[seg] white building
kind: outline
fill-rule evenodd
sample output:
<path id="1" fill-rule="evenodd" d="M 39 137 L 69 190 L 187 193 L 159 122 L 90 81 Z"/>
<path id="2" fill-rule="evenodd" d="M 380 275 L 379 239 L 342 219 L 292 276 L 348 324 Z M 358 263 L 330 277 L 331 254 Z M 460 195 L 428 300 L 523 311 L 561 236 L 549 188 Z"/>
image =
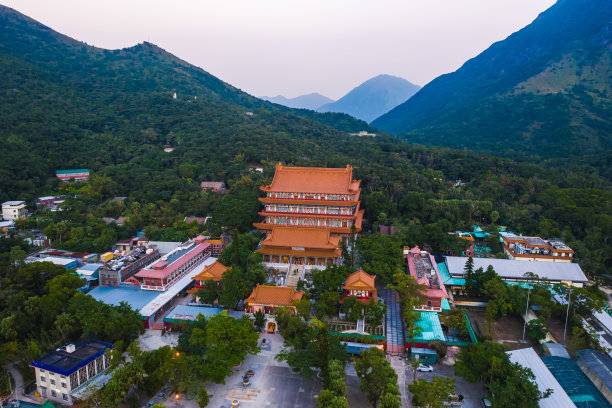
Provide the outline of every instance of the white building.
<path id="1" fill-rule="evenodd" d="M 96 340 L 92 340 L 84 344 L 69 343 L 34 361 L 29 366 L 34 368 L 38 394 L 42 397 L 58 402 L 64 405 L 73 405 L 73 395 L 84 388 L 90 381 L 104 373 L 110 365 L 110 350 L 114 348 L 112 344 Z"/>
<path id="2" fill-rule="evenodd" d="M 3 203 L 2 204 L 2 216 L 4 220 L 14 220 L 20 218 L 26 218 L 27 212 L 25 201 L 8 201 Z"/>

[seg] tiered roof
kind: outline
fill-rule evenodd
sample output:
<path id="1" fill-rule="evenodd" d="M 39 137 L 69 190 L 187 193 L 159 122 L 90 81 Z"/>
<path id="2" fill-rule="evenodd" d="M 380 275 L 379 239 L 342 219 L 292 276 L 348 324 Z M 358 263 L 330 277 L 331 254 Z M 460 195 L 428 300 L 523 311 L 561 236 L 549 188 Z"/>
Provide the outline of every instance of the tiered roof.
<path id="1" fill-rule="evenodd" d="M 353 180 L 352 167 L 348 164 L 346 168 L 295 167 L 285 167 L 279 163 L 276 167 L 275 175 L 271 184 L 260 188 L 264 191 L 269 192 L 290 192 L 324 194 L 353 194 L 359 192 L 360 180 Z"/>
<path id="2" fill-rule="evenodd" d="M 340 236 L 331 236 L 331 230 L 319 227 L 300 227 L 279 225 L 275 225 L 272 230 L 262 242 L 260 248 L 256 251 L 263 254 L 278 254 L 278 247 L 283 248 L 283 255 L 293 255 L 331 257 L 341 257 Z"/>
<path id="3" fill-rule="evenodd" d="M 215 261 L 213 264 L 206 266 L 202 272 L 192 278 L 194 280 L 203 281 L 212 280 L 218 283 L 222 278 L 223 273 L 227 271 L 227 270 L 231 268 L 224 265 L 218 261 Z"/>
<path id="4" fill-rule="evenodd" d="M 280 306 L 292 306 L 292 302 L 298 300 L 302 299 L 304 292 L 302 291 L 296 291 L 295 288 L 291 287 L 267 286 L 258 284 L 253 290 L 250 296 L 244 301 L 248 304 L 268 305 L 277 307 Z"/>
<path id="5" fill-rule="evenodd" d="M 375 275 L 370 275 L 360 269 L 347 277 L 344 285 L 342 289 L 349 290 L 375 290 Z"/>

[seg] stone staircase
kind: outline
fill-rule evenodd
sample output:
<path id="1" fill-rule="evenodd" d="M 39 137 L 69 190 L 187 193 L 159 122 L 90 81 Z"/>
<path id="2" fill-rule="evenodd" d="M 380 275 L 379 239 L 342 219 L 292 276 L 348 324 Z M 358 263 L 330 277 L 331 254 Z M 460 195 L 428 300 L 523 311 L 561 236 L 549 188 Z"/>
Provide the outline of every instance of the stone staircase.
<path id="1" fill-rule="evenodd" d="M 302 265 L 291 265 L 287 274 L 286 283 L 285 281 L 285 286 L 290 287 L 295 287 L 301 278 L 304 274 L 304 266 Z"/>

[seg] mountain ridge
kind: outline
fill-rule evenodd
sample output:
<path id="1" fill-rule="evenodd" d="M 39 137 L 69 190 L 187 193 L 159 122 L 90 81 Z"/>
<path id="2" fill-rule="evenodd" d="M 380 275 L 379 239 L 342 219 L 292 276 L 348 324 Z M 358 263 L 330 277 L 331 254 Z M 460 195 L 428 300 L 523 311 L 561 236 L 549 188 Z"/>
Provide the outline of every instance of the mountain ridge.
<path id="1" fill-rule="evenodd" d="M 346 113 L 359 119 L 370 122 L 382 114 L 392 109 L 396 106 L 412 97 L 420 88 L 420 87 L 402 78 L 385 74 L 381 74 L 367 80 L 354 88 L 337 101 L 320 106 L 317 110 L 320 112 L 337 112 Z"/>
<path id="2" fill-rule="evenodd" d="M 594 154 L 611 147 L 607 136 L 612 128 L 609 80 L 611 61 L 612 3 L 602 0 L 594 0 L 587 3 L 576 0 L 561 0 L 540 14 L 532 23 L 501 41 L 495 43 L 477 56 L 469 60 L 455 72 L 443 75 L 433 80 L 411 99 L 373 121 L 372 125 L 395 134 L 405 136 L 409 141 L 458 148 L 470 147 L 493 153 L 514 156 L 536 150 L 545 156 L 560 157 L 582 154 Z M 561 90 L 543 92 L 542 78 L 548 69 L 548 82 L 567 83 Z M 580 67 L 563 66 L 562 61 L 567 58 L 580 61 Z M 583 72 L 592 69 L 595 74 L 585 79 Z M 591 136 L 587 143 L 582 138 L 583 133 Z M 597 71 L 596 66 L 607 68 Z M 552 81 L 551 76 L 562 79 Z M 509 151 L 508 146 L 517 151 Z"/>
<path id="3" fill-rule="evenodd" d="M 302 95 L 292 98 L 287 98 L 282 95 L 278 95 L 273 97 L 265 96 L 260 96 L 259 98 L 267 101 L 289 107 L 291 108 L 315 110 L 322 105 L 332 102 L 334 100 L 319 93 L 313 93 Z"/>

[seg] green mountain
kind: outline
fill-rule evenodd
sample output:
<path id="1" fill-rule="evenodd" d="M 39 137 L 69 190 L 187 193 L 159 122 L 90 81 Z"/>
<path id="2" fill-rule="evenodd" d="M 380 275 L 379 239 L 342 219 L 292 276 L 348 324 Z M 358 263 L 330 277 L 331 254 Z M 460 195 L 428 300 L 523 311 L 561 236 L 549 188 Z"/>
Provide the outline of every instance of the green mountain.
<path id="1" fill-rule="evenodd" d="M 292 98 L 287 98 L 281 95 L 278 95 L 274 97 L 264 96 L 260 96 L 260 100 L 261 99 L 278 104 L 293 108 L 302 109 L 306 109 L 315 110 L 319 107 L 325 104 L 333 102 L 333 100 L 325 96 L 318 93 L 312 93 L 310 94 L 302 95 Z"/>
<path id="2" fill-rule="evenodd" d="M 612 3 L 608 0 L 560 0 L 529 25 L 502 41 L 496 43 L 452 73 L 440 76 L 427 85 L 408 101 L 372 122 L 375 127 L 406 137 L 410 141 L 431 145 L 475 149 L 515 157 L 537 156 L 552 158 L 596 154 L 609 151 L 612 145 Z"/>
<path id="3" fill-rule="evenodd" d="M 0 199 L 6 199 L 18 192 L 32 190 L 53 178 L 56 169 L 88 167 L 94 170 L 140 157 L 143 151 L 160 152 L 165 143 L 185 148 L 192 143 L 209 148 L 209 156 L 219 145 L 218 141 L 207 146 L 207 140 L 255 139 L 269 133 L 306 140 L 339 136 L 346 132 L 365 130 L 376 131 L 367 124 L 344 114 L 326 114 L 288 108 L 258 99 L 181 60 L 152 44 L 145 43 L 121 50 L 109 50 L 93 47 L 65 36 L 7 7 L 0 6 L 0 142 L 3 158 L 0 162 Z M 245 160 L 261 161 L 262 151 L 246 149 Z M 291 143 L 286 143 L 286 149 L 291 149 Z"/>
<path id="4" fill-rule="evenodd" d="M 406 101 L 418 91 L 420 87 L 402 78 L 389 75 L 379 75 L 366 81 L 353 89 L 337 101 L 333 101 L 324 105 L 319 107 L 316 111 L 323 112 L 338 112 L 345 113 L 362 120 L 369 122 L 392 109 L 398 105 Z"/>

